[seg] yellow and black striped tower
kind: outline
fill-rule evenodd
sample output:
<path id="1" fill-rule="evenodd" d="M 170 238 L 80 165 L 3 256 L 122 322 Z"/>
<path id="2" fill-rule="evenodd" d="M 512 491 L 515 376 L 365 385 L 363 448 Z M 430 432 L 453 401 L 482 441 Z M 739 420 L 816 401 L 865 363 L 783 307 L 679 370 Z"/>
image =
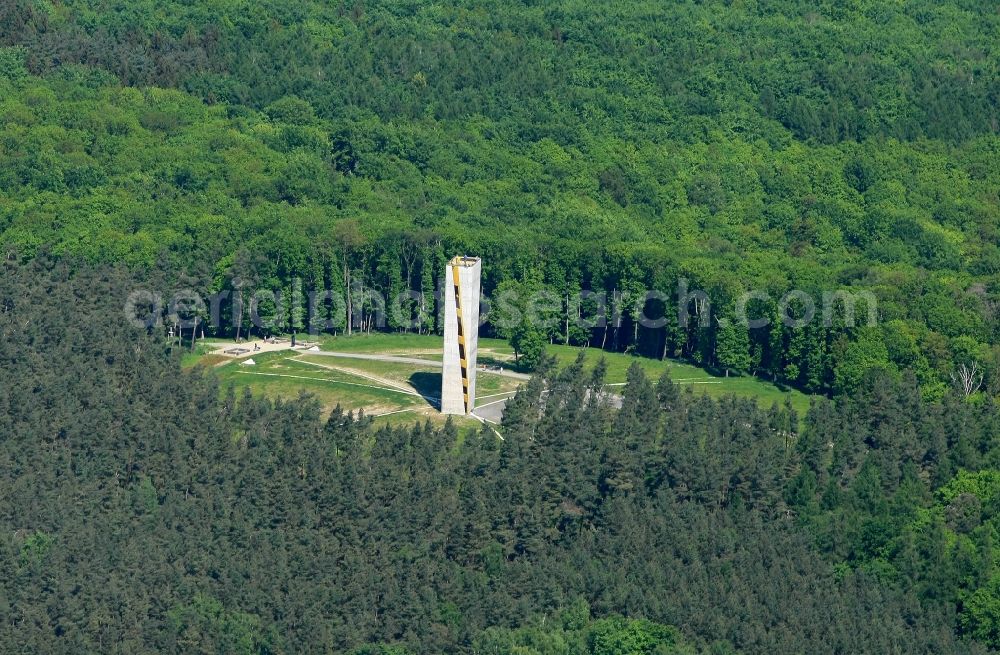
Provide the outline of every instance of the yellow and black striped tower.
<path id="1" fill-rule="evenodd" d="M 446 414 L 470 414 L 475 407 L 476 364 L 478 341 L 481 262 L 480 258 L 459 256 L 448 262 L 445 281 L 444 346 L 441 400 L 441 411 Z"/>

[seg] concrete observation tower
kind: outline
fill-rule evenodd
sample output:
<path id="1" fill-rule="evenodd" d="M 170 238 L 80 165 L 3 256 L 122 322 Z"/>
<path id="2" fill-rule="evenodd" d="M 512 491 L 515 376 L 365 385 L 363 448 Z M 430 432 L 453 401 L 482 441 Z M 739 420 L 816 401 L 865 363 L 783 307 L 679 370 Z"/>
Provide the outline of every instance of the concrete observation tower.
<path id="1" fill-rule="evenodd" d="M 477 257 L 456 256 L 446 265 L 444 328 L 444 344 L 441 401 L 441 412 L 447 414 L 470 415 L 475 407 L 476 375 L 479 321 L 480 315 L 481 260 Z"/>

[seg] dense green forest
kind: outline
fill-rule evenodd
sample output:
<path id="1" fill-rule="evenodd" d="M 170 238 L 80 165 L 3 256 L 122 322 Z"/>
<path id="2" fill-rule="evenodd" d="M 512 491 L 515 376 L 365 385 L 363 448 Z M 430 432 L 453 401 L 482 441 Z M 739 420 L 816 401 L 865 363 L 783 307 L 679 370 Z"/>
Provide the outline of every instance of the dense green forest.
<path id="1" fill-rule="evenodd" d="M 844 653 L 982 653 L 1000 651 L 1000 100 L 1000 12 L 979 0 L 909 1 L 507 2 L 16 0 L 0 9 L 0 651 L 60 653 L 278 653 L 604 655 Z M 136 288 L 232 293 L 211 333 L 233 336 L 253 327 L 232 301 L 261 288 L 293 295 L 326 288 L 351 298 L 346 309 L 320 304 L 325 330 L 440 330 L 433 299 L 446 259 L 458 252 L 482 256 L 487 296 L 549 294 L 544 325 L 489 323 L 482 333 L 508 338 L 536 369 L 495 428 L 459 431 L 453 423 L 376 428 L 370 416 L 322 409 L 313 396 L 273 400 L 223 387 L 207 368 L 184 369 L 175 341 L 125 321 L 123 302 Z M 707 368 L 761 376 L 816 394 L 807 414 L 733 397 L 711 398 L 634 368 L 609 398 L 603 365 L 557 367 L 541 346 L 547 341 L 691 362 Z M 878 320 L 851 326 L 844 308 L 798 327 L 779 322 L 780 298 L 795 289 L 818 302 L 829 292 L 870 294 L 857 310 Z M 381 327 L 371 292 L 394 295 L 410 289 L 424 293 Z M 573 320 L 597 310 L 572 299 L 584 290 L 607 294 L 609 325 L 587 329 Z M 750 309 L 772 324 L 753 328 L 734 322 L 742 294 L 759 291 Z M 302 333 L 311 317 L 288 308 L 267 330 Z M 706 292 L 713 302 L 677 303 L 677 285 Z M 669 320 L 656 328 L 638 324 L 642 310 Z M 663 295 L 643 306 L 646 289 Z"/>
<path id="2" fill-rule="evenodd" d="M 328 3 L 33 0 L 0 6 L 0 244 L 23 260 L 41 251 L 159 271 L 206 292 L 243 287 L 357 289 L 432 291 L 446 256 L 463 251 L 484 257 L 487 294 L 547 286 L 561 302 L 543 336 L 555 341 L 688 359 L 698 364 L 767 376 L 815 393 L 850 393 L 868 370 L 913 371 L 926 399 L 942 399 L 958 367 L 976 365 L 989 396 L 1000 386 L 996 310 L 1000 277 L 1000 162 L 997 11 L 987 2 L 642 2 L 611 6 L 577 2 Z M 872 291 L 878 300 L 879 325 L 720 330 L 740 294 L 753 288 L 770 294 L 753 312 L 773 317 L 785 292 Z M 679 277 L 712 297 L 705 326 L 637 327 L 634 308 L 639 291 L 654 288 L 674 297 Z M 567 299 L 580 289 L 603 291 L 622 307 L 620 322 L 595 330 L 567 329 L 564 319 L 582 310 Z M 290 313 L 276 329 L 302 330 L 302 317 Z M 351 315 L 360 326 L 371 324 L 362 302 Z M 674 317 L 669 301 L 646 309 Z M 431 316 L 417 329 L 437 329 Z"/>
<path id="3" fill-rule="evenodd" d="M 789 408 L 760 409 L 754 401 L 693 396 L 666 377 L 654 382 L 633 366 L 619 411 L 602 395 L 602 367 L 554 369 L 546 363 L 509 406 L 499 436 L 489 428 L 460 437 L 451 426 L 371 429 L 367 418 L 335 412 L 326 420 L 311 397 L 276 402 L 223 390 L 203 368 L 184 371 L 162 336 L 126 325 L 114 302 L 133 283 L 128 273 L 36 259 L 31 265 L 4 262 L 0 287 L 0 572 L 0 648 L 5 652 L 90 653 L 491 653 L 628 655 L 675 653 L 974 653 L 1000 646 L 1000 571 L 995 534 L 1000 521 L 999 408 L 950 394 L 936 402 L 923 399 L 915 379 L 875 373 L 853 399 L 816 401 L 798 432 L 799 418 Z"/>

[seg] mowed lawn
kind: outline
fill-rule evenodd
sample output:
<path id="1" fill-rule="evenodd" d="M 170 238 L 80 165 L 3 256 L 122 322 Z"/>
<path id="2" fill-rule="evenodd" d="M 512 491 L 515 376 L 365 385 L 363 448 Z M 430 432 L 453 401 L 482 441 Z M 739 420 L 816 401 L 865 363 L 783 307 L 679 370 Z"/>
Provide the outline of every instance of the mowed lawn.
<path id="1" fill-rule="evenodd" d="M 271 397 L 290 399 L 297 397 L 302 389 L 315 395 L 327 410 L 331 410 L 338 404 L 345 410 L 365 409 L 367 413 L 379 413 L 425 404 L 425 400 L 415 393 L 410 393 L 338 371 L 319 368 L 293 359 L 292 353 L 281 351 L 252 357 L 256 364 L 252 366 L 243 365 L 240 361 L 233 361 L 214 370 L 224 385 L 231 383 L 240 388 L 248 386 L 255 391 Z"/>
<path id="2" fill-rule="evenodd" d="M 275 398 L 294 399 L 303 391 L 314 394 L 327 413 L 339 404 L 344 409 L 379 416 L 378 423 L 407 424 L 428 419 L 439 425 L 445 420 L 435 408 L 440 391 L 441 368 L 429 362 L 440 362 L 442 339 L 437 336 L 405 334 L 363 335 L 320 337 L 321 350 L 350 353 L 391 355 L 428 359 L 429 365 L 324 356 L 301 351 L 281 351 L 253 356 L 256 366 L 243 366 L 237 360 L 223 363 L 205 352 L 214 349 L 219 344 L 206 344 L 184 359 L 186 364 L 201 356 L 200 364 L 213 368 L 225 387 L 230 382 L 239 389 L 249 387 L 256 393 Z M 712 397 L 720 397 L 728 394 L 755 399 L 764 408 L 789 400 L 801 417 L 808 411 L 811 396 L 750 376 L 716 377 L 703 369 L 673 360 L 663 361 L 585 348 L 551 345 L 547 349 L 561 366 L 570 365 L 582 351 L 587 369 L 592 369 L 602 356 L 607 364 L 607 384 L 620 388 L 625 381 L 628 368 L 636 362 L 654 382 L 667 369 L 675 382 Z M 516 390 L 521 381 L 481 371 L 477 380 L 477 399 L 493 399 Z M 479 345 L 480 362 L 513 365 L 515 353 L 505 340 L 481 339 Z M 458 425 L 465 427 L 479 425 L 475 420 L 458 417 Z"/>
<path id="3" fill-rule="evenodd" d="M 435 409 L 440 390 L 440 368 L 367 360 L 324 357 L 289 351 L 253 355 L 254 366 L 241 364 L 241 360 L 232 360 L 213 369 L 225 389 L 230 383 L 238 390 L 249 387 L 255 394 L 292 401 L 304 391 L 314 396 L 321 404 L 326 414 L 339 405 L 345 411 L 363 410 L 366 415 L 376 417 L 376 424 L 411 424 L 415 421 L 429 420 L 435 424 L 443 424 L 446 419 Z M 481 424 L 475 419 L 455 416 L 454 420 L 460 428 L 478 428 Z M 512 392 L 515 384 L 506 388 Z"/>
<path id="4" fill-rule="evenodd" d="M 418 335 L 410 333 L 360 333 L 350 336 L 341 335 L 337 336 L 322 335 L 316 339 L 322 350 L 373 354 L 396 355 L 415 357 L 423 356 L 440 361 L 443 345 L 441 336 L 431 335 Z"/>
<path id="5" fill-rule="evenodd" d="M 334 357 L 311 354 L 303 354 L 296 359 L 320 367 L 329 367 L 339 370 L 350 371 L 359 376 L 384 380 L 395 384 L 411 386 L 424 396 L 439 397 L 441 384 L 441 367 L 432 365 L 422 366 L 415 364 Z M 514 392 L 522 381 L 493 374 L 487 371 L 480 371 L 477 376 L 477 397 Z M 413 357 L 412 353 L 397 353 L 403 356 Z"/>
<path id="6" fill-rule="evenodd" d="M 652 381 L 658 380 L 665 370 L 669 371 L 672 380 L 680 385 L 692 387 L 695 393 L 702 393 L 716 398 L 731 394 L 740 397 L 755 398 L 762 407 L 769 408 L 775 403 L 782 404 L 788 400 L 801 418 L 809 410 L 810 396 L 797 390 L 786 388 L 753 376 L 717 376 L 695 366 L 674 360 L 658 360 L 615 353 L 603 353 L 599 350 L 555 345 L 546 349 L 555 356 L 559 365 L 567 365 L 573 362 L 581 351 L 584 353 L 586 365 L 590 369 L 603 355 L 607 364 L 607 383 L 619 385 L 625 382 L 628 369 L 633 363 L 637 363 Z"/>
<path id="7" fill-rule="evenodd" d="M 607 383 L 613 385 L 625 383 L 627 369 L 636 362 L 655 383 L 666 369 L 677 384 L 692 386 L 693 391 L 720 398 L 728 394 L 756 399 L 762 407 L 769 408 L 775 403 L 782 404 L 788 399 L 801 417 L 807 412 L 810 404 L 810 396 L 799 391 L 778 385 L 766 380 L 752 376 L 716 376 L 699 367 L 674 360 L 659 360 L 617 353 L 607 353 L 595 348 L 583 348 L 560 345 L 549 345 L 546 351 L 555 356 L 560 367 L 572 363 L 580 352 L 584 352 L 586 368 L 592 368 L 603 355 L 607 365 Z M 320 343 L 322 350 L 409 356 L 422 356 L 439 360 L 442 346 L 441 337 L 432 335 L 394 334 L 361 335 L 326 337 Z M 514 363 L 514 351 L 505 340 L 480 338 L 479 343 L 479 363 Z M 478 395 L 485 394 L 483 382 L 488 376 L 482 375 Z"/>

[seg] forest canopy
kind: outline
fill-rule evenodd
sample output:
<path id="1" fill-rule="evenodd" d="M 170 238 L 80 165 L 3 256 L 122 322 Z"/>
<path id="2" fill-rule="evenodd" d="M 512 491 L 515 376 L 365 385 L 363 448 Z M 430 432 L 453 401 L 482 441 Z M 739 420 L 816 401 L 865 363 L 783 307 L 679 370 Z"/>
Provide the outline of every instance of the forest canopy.
<path id="1" fill-rule="evenodd" d="M 866 370 L 916 371 L 926 398 L 941 397 L 963 363 L 984 373 L 984 391 L 1000 386 L 996 313 L 999 268 L 997 13 L 985 2 L 836 3 L 632 3 L 618 8 L 586 3 L 377 3 L 107 2 L 7 3 L 0 19 L 0 242 L 23 258 L 44 251 L 169 272 L 208 292 L 233 286 L 233 279 L 270 288 L 365 288 L 431 292 L 448 255 L 465 251 L 485 258 L 487 294 L 509 285 L 545 286 L 566 299 L 581 289 L 601 291 L 626 308 L 617 330 L 548 329 L 549 340 L 688 359 L 700 365 L 761 375 L 813 392 L 849 393 Z M 879 329 L 717 330 L 741 293 L 762 288 L 775 300 L 760 310 L 770 316 L 786 292 L 871 291 L 878 298 Z M 681 277 L 714 298 L 707 330 L 634 327 L 633 297 L 639 288 L 672 293 Z M 291 315 L 279 329 L 300 329 Z"/>
<path id="2" fill-rule="evenodd" d="M 1000 70 L 1000 12 L 982 0 L 836 1 L 539 2 L 26 0 L 0 6 L 0 651 L 68 653 L 276 653 L 606 655 L 840 653 L 985 653 L 1000 650 L 1000 409 Z M 121 305 L 136 287 L 238 296 L 259 287 L 293 295 L 320 288 L 354 298 L 344 311 L 323 305 L 331 330 L 441 330 L 431 301 L 448 257 L 461 253 L 482 256 L 486 296 L 548 294 L 555 299 L 544 326 L 486 324 L 484 334 L 509 338 L 535 375 L 506 405 L 502 425 L 460 432 L 453 423 L 376 428 L 370 416 L 322 408 L 309 394 L 273 400 L 221 386 L 211 370 L 183 368 L 173 340 L 126 322 Z M 815 394 L 808 413 L 734 397 L 710 398 L 634 367 L 609 397 L 605 364 L 555 366 L 547 342 L 687 361 L 727 375 L 756 375 Z M 754 315 L 778 319 L 784 294 L 855 293 L 875 320 L 853 324 L 837 312 L 825 321 L 751 327 L 735 320 L 741 297 L 752 290 Z M 380 327 L 365 294 L 418 291 L 415 325 L 392 317 Z M 581 292 L 606 293 L 611 324 L 587 330 L 575 324 Z M 255 328 L 228 303 L 208 333 L 232 338 Z M 309 328 L 302 313 L 288 310 L 269 329 L 297 334 Z M 645 308 L 668 319 L 653 328 L 637 320 Z M 689 303 L 678 285 L 712 299 Z"/>
<path id="3" fill-rule="evenodd" d="M 222 388 L 204 368 L 185 369 L 161 337 L 125 323 L 114 301 L 133 282 L 127 272 L 40 260 L 26 266 L 5 262 L 0 282 L 0 471 L 0 645 L 3 652 L 144 653 L 502 653 L 615 655 L 773 653 L 983 653 L 998 646 L 1000 588 L 995 541 L 1000 493 L 997 406 L 969 403 L 954 393 L 942 402 L 923 401 L 915 380 L 879 376 L 850 401 L 817 400 L 802 421 L 789 406 L 764 410 L 751 400 L 695 395 L 666 376 L 653 381 L 634 365 L 616 410 L 603 392 L 602 366 L 585 370 L 582 358 L 560 371 L 546 361 L 508 406 L 502 425 L 459 435 L 454 425 L 371 428 L 370 419 L 336 410 L 327 418 L 310 396 L 274 401 Z M 86 327 L 101 324 L 100 339 Z"/>

